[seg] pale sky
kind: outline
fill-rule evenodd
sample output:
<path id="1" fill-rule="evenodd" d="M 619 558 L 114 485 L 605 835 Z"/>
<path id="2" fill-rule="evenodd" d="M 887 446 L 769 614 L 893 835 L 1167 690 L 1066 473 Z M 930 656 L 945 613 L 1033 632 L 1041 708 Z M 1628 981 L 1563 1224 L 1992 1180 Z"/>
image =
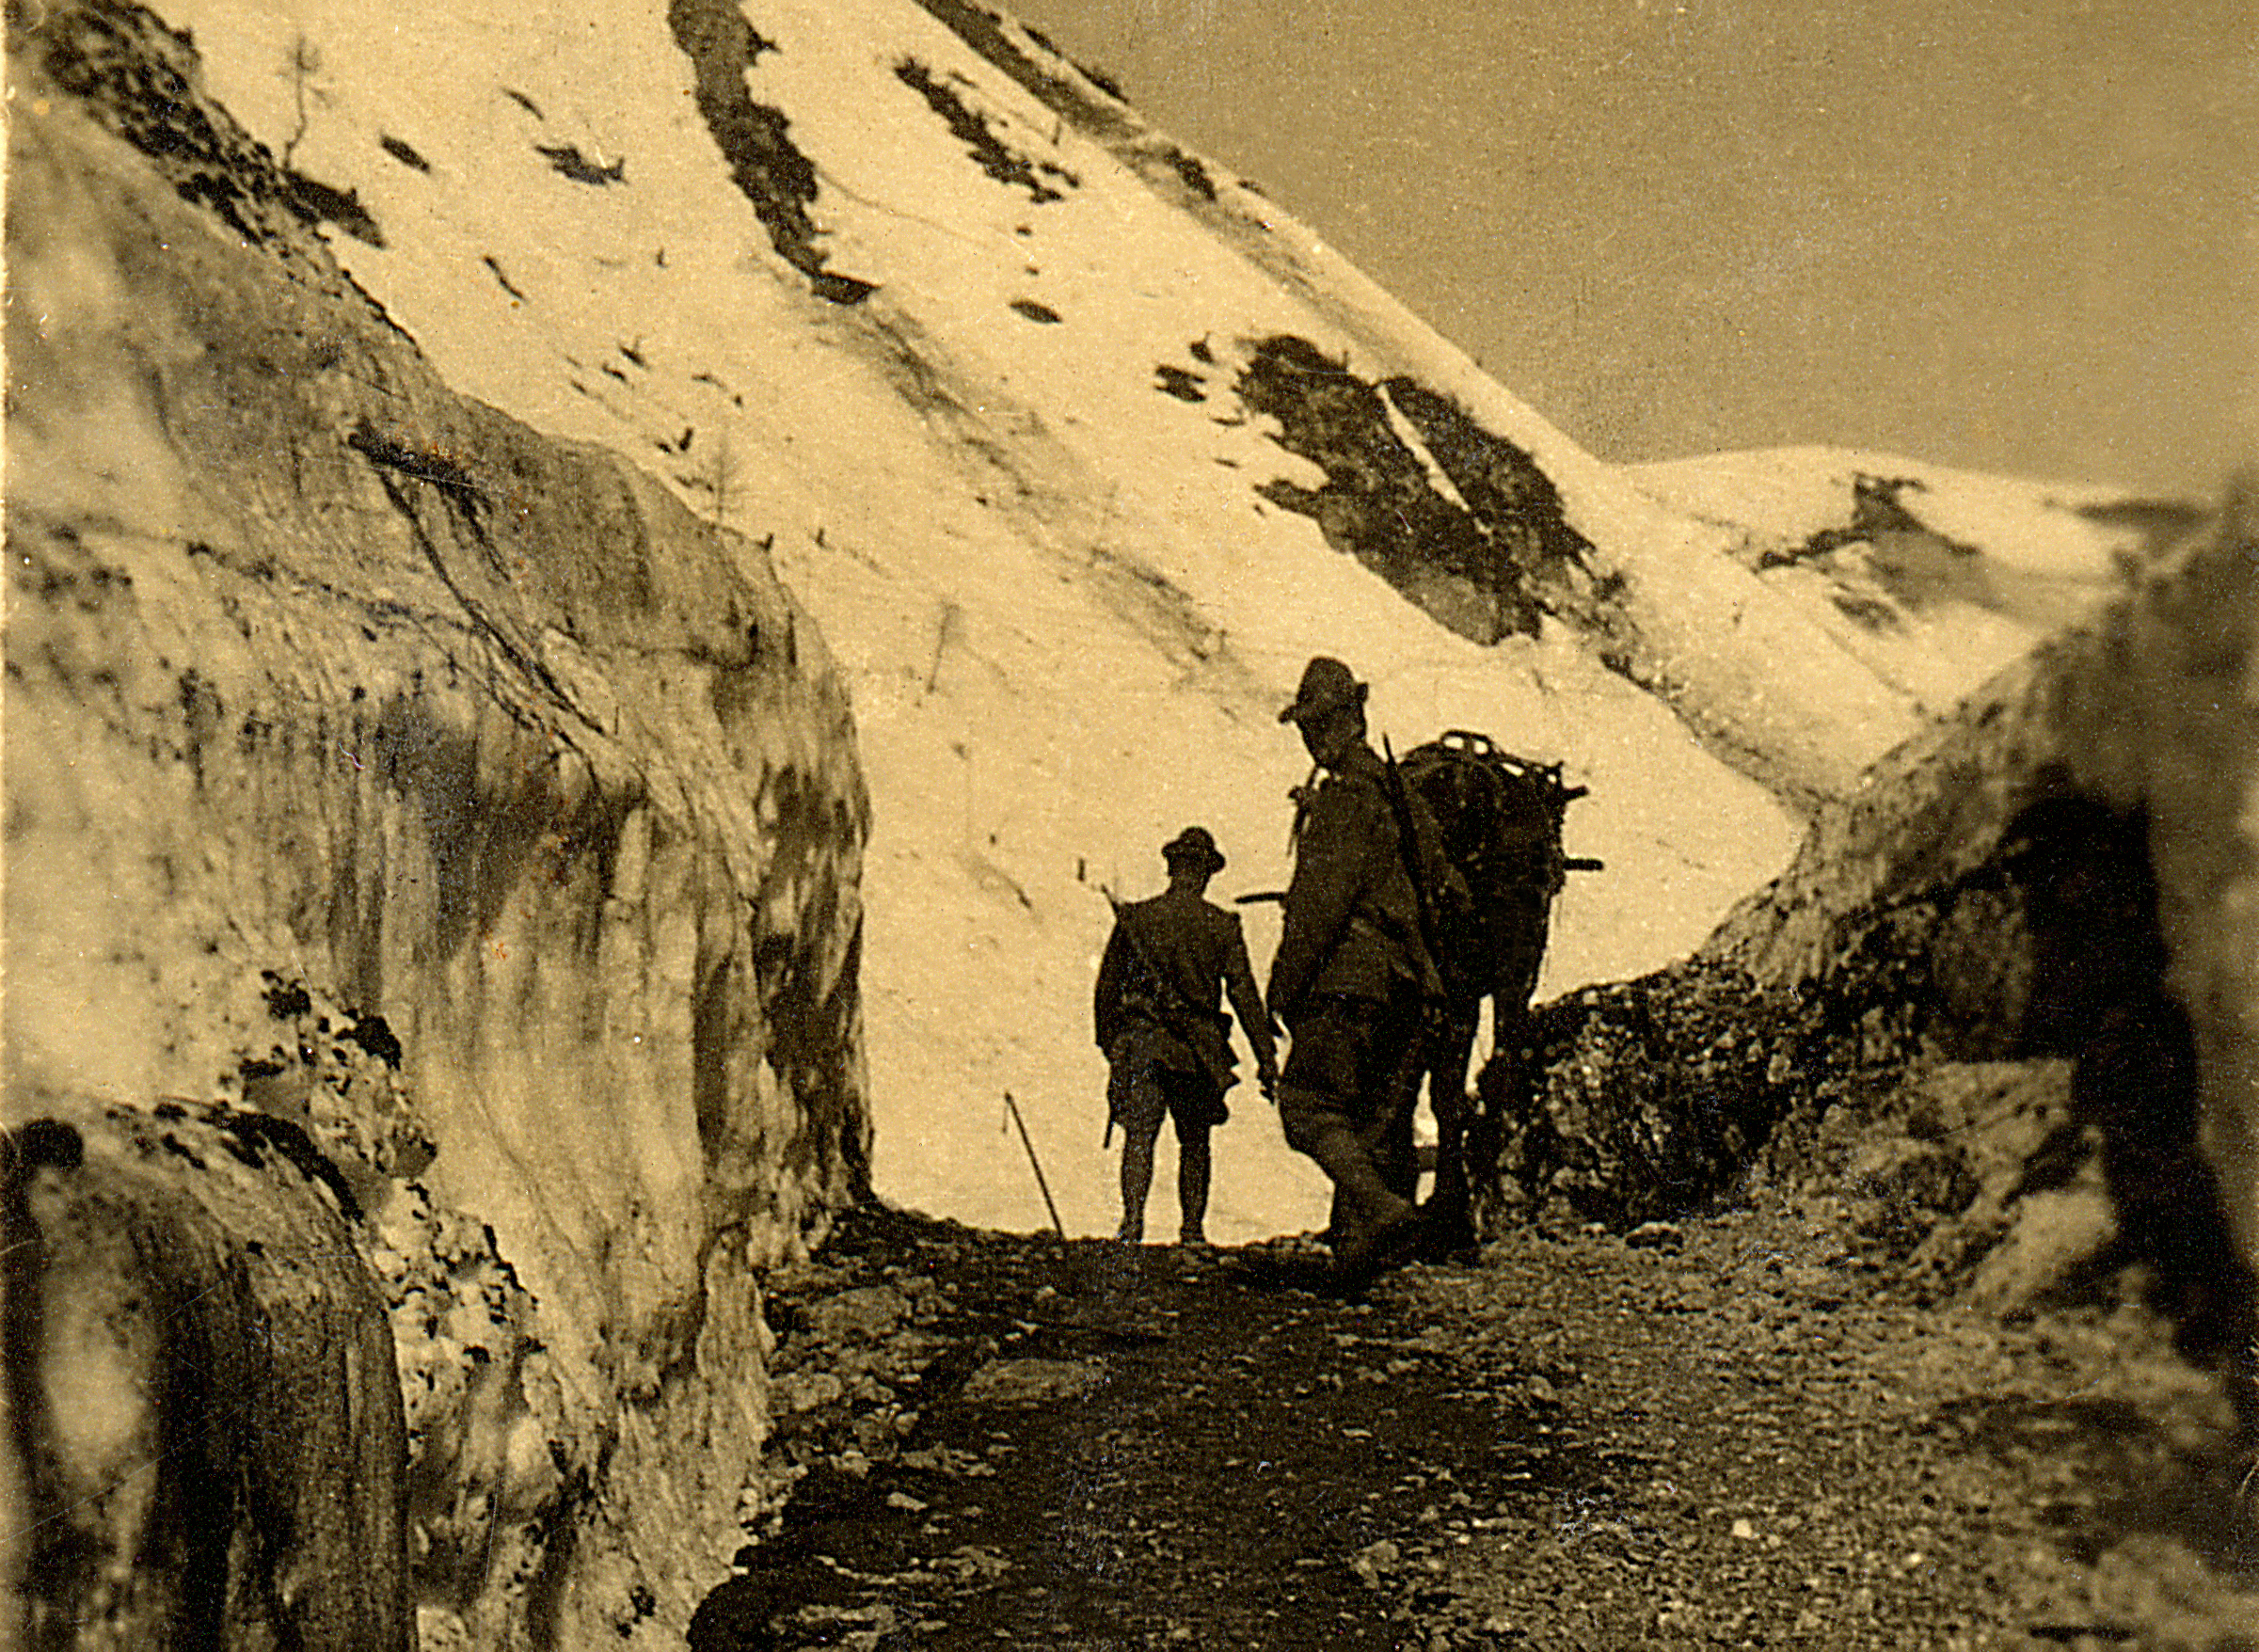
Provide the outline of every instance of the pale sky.
<path id="1" fill-rule="evenodd" d="M 1888 5 L 1805 0 L 1579 0 L 1528 7 L 1453 0 L 1021 0 L 1013 8 L 1074 57 L 1115 77 L 1149 119 L 1259 184 L 1599 457 L 1627 461 L 1786 443 L 1868 446 L 1975 469 L 2211 499 L 2232 465 L 2259 453 L 2259 0 L 1906 0 Z"/>

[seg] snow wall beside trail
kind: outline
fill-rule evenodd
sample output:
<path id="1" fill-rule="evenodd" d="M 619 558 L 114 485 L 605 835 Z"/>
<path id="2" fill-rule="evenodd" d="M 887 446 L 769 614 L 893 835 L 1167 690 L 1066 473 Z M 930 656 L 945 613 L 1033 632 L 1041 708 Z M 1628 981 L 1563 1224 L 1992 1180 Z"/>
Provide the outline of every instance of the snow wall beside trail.
<path id="1" fill-rule="evenodd" d="M 867 806 L 846 698 L 820 637 L 749 544 L 708 526 L 610 453 L 558 444 L 453 393 L 329 259 L 287 176 L 199 92 L 185 44 L 129 7 L 56 7 L 11 42 L 6 1072 L 9 1467 L 0 1477 L 12 1604 L 55 1644 L 407 1644 L 478 1646 L 671 1644 L 728 1561 L 767 1424 L 759 1271 L 801 1246 L 868 1175 L 858 952 Z"/>

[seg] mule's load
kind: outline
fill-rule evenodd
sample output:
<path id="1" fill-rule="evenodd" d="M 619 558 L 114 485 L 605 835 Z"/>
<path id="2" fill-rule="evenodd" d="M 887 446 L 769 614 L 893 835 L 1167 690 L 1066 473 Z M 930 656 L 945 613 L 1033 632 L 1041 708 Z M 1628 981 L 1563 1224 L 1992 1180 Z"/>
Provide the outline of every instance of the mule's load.
<path id="1" fill-rule="evenodd" d="M 1564 829 L 1567 806 L 1588 788 L 1563 784 L 1561 764 L 1540 764 L 1502 751 L 1484 734 L 1456 729 L 1404 755 L 1397 762 L 1406 788 L 1420 799 L 1438 826 L 1442 851 L 1464 883 L 1464 893 L 1446 903 L 1459 910 L 1444 913 L 1439 961 L 1456 998 L 1471 1004 L 1491 995 L 1498 1015 L 1519 1015 L 1535 989 L 1550 925 L 1551 908 L 1569 871 L 1600 870 L 1601 862 L 1565 854 Z"/>

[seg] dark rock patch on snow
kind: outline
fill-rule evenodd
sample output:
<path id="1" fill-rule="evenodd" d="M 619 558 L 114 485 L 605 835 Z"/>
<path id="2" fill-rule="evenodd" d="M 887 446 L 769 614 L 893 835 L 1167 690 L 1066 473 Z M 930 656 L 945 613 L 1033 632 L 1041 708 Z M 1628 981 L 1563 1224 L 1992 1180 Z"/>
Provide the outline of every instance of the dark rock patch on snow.
<path id="1" fill-rule="evenodd" d="M 1505 561 L 1518 586 L 1535 594 L 1532 600 L 1539 606 L 1573 608 L 1580 584 L 1589 587 L 1589 543 L 1567 523 L 1557 486 L 1527 452 L 1484 429 L 1459 404 L 1408 377 L 1397 375 L 1378 387 L 1412 426 L 1474 516 L 1487 529 L 1495 553 Z"/>
<path id="2" fill-rule="evenodd" d="M 387 134 L 380 135 L 380 146 L 396 160 L 419 172 L 429 173 L 432 169 L 430 162 L 406 141 Z"/>
<path id="3" fill-rule="evenodd" d="M 384 248 L 386 242 L 380 226 L 360 200 L 355 188 L 340 189 L 292 169 L 286 173 L 290 186 L 292 206 L 308 224 L 330 223 L 371 247 Z"/>
<path id="4" fill-rule="evenodd" d="M 1759 568 L 1792 564 L 1800 561 L 1822 557 L 1849 544 L 1876 542 L 1888 535 L 1915 534 L 1933 538 L 1945 549 L 1963 556 L 1977 555 L 1977 548 L 1954 541 L 1929 529 L 1906 507 L 1901 497 L 1910 491 L 1921 491 L 1925 484 L 1917 478 L 1878 476 L 1862 472 L 1853 476 L 1853 517 L 1847 526 L 1824 529 L 1814 533 L 1802 545 L 1786 550 L 1769 550 L 1759 559 Z"/>
<path id="5" fill-rule="evenodd" d="M 1201 387 L 1205 381 L 1199 375 L 1171 364 L 1162 363 L 1155 366 L 1155 389 L 1178 400 L 1192 404 L 1203 403 L 1208 399 Z"/>
<path id="6" fill-rule="evenodd" d="M 1803 544 L 1763 551 L 1755 564 L 1758 572 L 1808 565 L 1829 578 L 1833 603 L 1853 622 L 1874 632 L 1904 630 L 1907 617 L 1955 600 L 1986 609 L 2003 606 L 1994 573 L 1977 547 L 1945 533 L 1920 518 L 1918 496 L 1927 489 L 1921 479 L 1853 472 L 1849 522 L 1814 532 Z"/>
<path id="7" fill-rule="evenodd" d="M 937 79 L 926 65 L 912 56 L 896 64 L 895 74 L 918 93 L 966 148 L 966 152 L 987 176 L 1007 186 L 1026 190 L 1032 204 L 1041 204 L 1065 199 L 1061 190 L 1043 181 L 1047 175 L 1074 188 L 1079 182 L 1071 173 L 1052 164 L 1034 165 L 1001 140 L 987 117 L 969 107 L 955 89 Z"/>
<path id="8" fill-rule="evenodd" d="M 1162 157 L 1185 186 L 1203 200 L 1213 203 L 1218 199 L 1216 185 L 1205 166 L 1198 157 L 1174 145 L 1163 148 Z"/>
<path id="9" fill-rule="evenodd" d="M 819 188 L 814 167 L 789 139 L 789 123 L 779 109 L 755 102 L 746 88 L 745 75 L 763 51 L 772 49 L 734 7 L 718 0 L 669 0 L 666 20 L 678 48 L 692 60 L 696 79 L 695 100 L 702 119 L 730 166 L 732 178 L 768 231 L 775 252 L 808 278 L 813 290 L 832 302 L 851 306 L 869 296 L 873 283 L 825 269 L 819 230 L 809 212 Z"/>
<path id="10" fill-rule="evenodd" d="M 1247 408 L 1279 421 L 1279 445 L 1324 469 L 1326 482 L 1314 490 L 1279 477 L 1256 490 L 1272 503 L 1312 517 L 1333 548 L 1352 555 L 1451 629 L 1486 645 L 1514 633 L 1535 634 L 1545 603 L 1537 581 L 1552 563 L 1575 558 L 1580 543 L 1560 523 L 1558 499 L 1525 455 L 1488 438 L 1449 403 L 1401 379 L 1372 384 L 1298 336 L 1278 335 L 1257 343 L 1234 388 Z M 1434 454 L 1457 497 L 1448 496 L 1391 420 L 1392 401 L 1411 420 L 1416 409 L 1452 455 Z M 1477 489 L 1472 497 L 1459 487 L 1454 467 Z"/>
<path id="11" fill-rule="evenodd" d="M 358 294 L 312 227 L 326 216 L 367 240 L 375 227 L 352 198 L 290 173 L 202 89 L 202 71 L 190 40 L 130 0 L 87 0 L 42 9 L 22 40 L 24 53 L 79 109 L 139 151 L 183 199 L 210 211 L 245 240 L 263 248 L 320 292 Z"/>
<path id="12" fill-rule="evenodd" d="M 1067 121 L 1100 141 L 1115 141 L 1136 136 L 1143 127 L 1126 109 L 1120 87 L 1108 78 L 1074 64 L 1030 30 L 1026 32 L 1029 40 L 1070 73 L 1058 73 L 1035 61 L 1005 33 L 1002 14 L 967 0 L 917 0 L 922 8 Z M 1091 96 L 1093 87 L 1102 96 Z"/>
<path id="13" fill-rule="evenodd" d="M 521 303 L 526 302 L 526 294 L 508 277 L 498 261 L 490 255 L 484 255 L 481 261 L 498 284 L 514 299 Z"/>
<path id="14" fill-rule="evenodd" d="M 625 183 L 625 157 L 606 166 L 589 158 L 575 145 L 567 143 L 559 145 L 538 144 L 533 146 L 559 174 L 574 182 L 594 186 L 604 186 Z"/>

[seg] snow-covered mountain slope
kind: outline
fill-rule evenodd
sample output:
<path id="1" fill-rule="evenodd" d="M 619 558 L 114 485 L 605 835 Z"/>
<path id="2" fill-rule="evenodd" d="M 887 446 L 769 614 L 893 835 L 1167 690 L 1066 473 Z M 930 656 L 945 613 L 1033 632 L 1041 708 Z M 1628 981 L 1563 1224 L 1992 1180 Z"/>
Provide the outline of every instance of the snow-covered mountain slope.
<path id="1" fill-rule="evenodd" d="M 1109 1229 L 1114 1214 L 1087 997 L 1108 918 L 1100 885 L 1140 896 L 1159 884 L 1158 844 L 1190 820 L 1210 826 L 1232 859 L 1217 894 L 1280 887 L 1298 746 L 1273 718 L 1309 654 L 1338 653 L 1373 681 L 1376 725 L 1401 748 L 1456 725 L 1568 767 L 1594 793 L 1573 817 L 1573 850 L 1608 862 L 1562 901 L 1549 986 L 1637 972 L 1692 948 L 1732 900 L 1782 866 L 1806 807 L 1840 792 L 1948 690 L 1955 643 L 1916 675 L 1846 627 L 1830 593 L 1748 565 L 1761 513 L 1726 480 L 1694 499 L 1596 462 L 1248 185 L 1173 144 L 1024 28 L 961 0 L 700 0 L 559 8 L 165 0 L 167 21 L 193 30 L 213 93 L 300 175 L 342 262 L 457 388 L 544 430 L 629 453 L 698 510 L 764 543 L 850 676 L 873 801 L 864 963 L 879 1189 L 904 1202 L 1005 1227 L 1044 1219 L 1000 1102 L 1019 1099 L 1072 1231 Z M 1213 1233 L 1227 1239 L 1317 1222 L 1322 1184 L 1280 1144 L 1250 1088 L 1223 1139 Z"/>
<path id="2" fill-rule="evenodd" d="M 2157 539 L 2187 526 L 2196 512 L 2076 484 L 2051 484 L 1963 471 L 1887 453 L 1811 448 L 1738 453 L 1629 468 L 1626 473 L 1658 503 L 1731 532 L 1733 558 L 1817 615 L 1841 647 L 1928 712 L 1941 715 L 1983 677 L 2027 651 L 2034 637 L 2092 614 L 2100 599 L 2122 588 L 2124 570 L 2145 562 Z"/>

